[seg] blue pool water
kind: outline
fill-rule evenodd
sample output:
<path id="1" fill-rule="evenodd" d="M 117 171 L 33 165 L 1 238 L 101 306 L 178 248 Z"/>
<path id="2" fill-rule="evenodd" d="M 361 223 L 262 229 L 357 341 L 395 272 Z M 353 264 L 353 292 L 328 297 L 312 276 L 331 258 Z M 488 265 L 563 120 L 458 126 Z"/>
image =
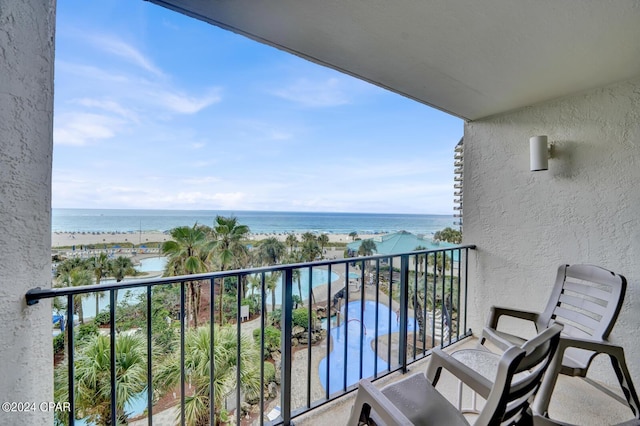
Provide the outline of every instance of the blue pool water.
<path id="1" fill-rule="evenodd" d="M 130 417 L 134 417 L 144 413 L 147 408 L 147 391 L 145 390 L 129 400 L 124 407 L 125 413 L 127 413 Z M 95 423 L 89 421 L 87 417 L 82 419 L 77 419 L 75 422 L 76 425 L 83 426 L 95 426 Z"/>
<path id="2" fill-rule="evenodd" d="M 331 337 L 333 341 L 333 348 L 329 355 L 329 394 L 343 390 L 345 369 L 347 376 L 347 386 L 355 384 L 360 380 L 360 342 L 363 338 L 362 369 L 362 378 L 372 377 L 376 373 L 375 362 L 377 358 L 377 373 L 388 369 L 388 363 L 374 353 L 372 343 L 376 336 L 376 328 L 379 337 L 399 331 L 399 324 L 397 314 L 389 309 L 386 305 L 378 304 L 378 321 L 376 326 L 376 302 L 370 301 L 365 301 L 363 323 L 360 323 L 361 311 L 361 301 L 354 301 L 347 305 L 348 323 L 343 323 L 338 327 L 331 328 Z M 327 356 L 320 361 L 319 370 L 320 381 L 325 390 L 327 389 Z M 412 332 L 414 328 L 413 320 L 409 320 L 407 330 Z M 344 352 L 345 344 L 347 348 L 347 355 L 345 360 Z M 345 310 L 343 309 L 341 318 L 345 318 Z"/>
<path id="3" fill-rule="evenodd" d="M 165 266 L 167 263 L 167 257 L 152 257 L 150 258 L 142 259 L 136 269 L 141 272 L 146 272 L 163 271 Z"/>
<path id="4" fill-rule="evenodd" d="M 150 258 L 142 259 L 140 265 L 136 266 L 136 269 L 141 272 L 147 272 L 162 271 L 168 260 L 164 257 L 154 257 Z M 329 275 L 327 270 L 321 269 L 313 269 L 312 274 L 312 288 L 322 285 L 328 284 Z M 305 300 L 309 298 L 309 270 L 306 268 L 300 270 L 300 284 L 302 295 L 302 299 Z M 95 294 L 92 294 L 82 301 L 84 316 L 86 318 L 91 318 L 95 316 Z M 133 301 L 137 301 L 137 296 L 145 292 L 145 288 L 132 288 L 118 294 L 119 302 L 128 292 L 134 297 Z M 110 303 L 108 293 L 104 292 L 104 296 L 100 296 L 98 305 L 100 311 L 106 310 Z M 280 305 L 282 298 L 282 282 L 276 288 L 276 304 Z M 294 277 L 293 288 L 292 290 L 294 295 L 299 295 L 299 291 L 297 281 Z M 332 283 L 336 282 L 339 277 L 336 273 L 332 272 L 330 278 Z M 105 279 L 101 283 L 112 283 L 116 280 L 110 279 Z M 271 301 L 271 294 L 267 289 L 267 300 Z"/>
<path id="5" fill-rule="evenodd" d="M 292 294 L 300 296 L 302 300 L 306 300 L 310 297 L 309 284 L 309 270 L 306 268 L 300 270 L 300 290 L 298 286 L 297 280 L 294 276 Z M 330 277 L 327 270 L 321 269 L 313 269 L 311 279 L 311 288 L 315 288 L 321 285 L 328 285 L 329 277 L 332 284 L 336 282 L 339 277 L 336 273 L 332 272 Z M 282 302 L 282 297 L 283 279 L 276 288 L 276 304 L 280 305 Z M 267 290 L 267 300 L 271 301 L 271 294 L 269 290 Z"/>

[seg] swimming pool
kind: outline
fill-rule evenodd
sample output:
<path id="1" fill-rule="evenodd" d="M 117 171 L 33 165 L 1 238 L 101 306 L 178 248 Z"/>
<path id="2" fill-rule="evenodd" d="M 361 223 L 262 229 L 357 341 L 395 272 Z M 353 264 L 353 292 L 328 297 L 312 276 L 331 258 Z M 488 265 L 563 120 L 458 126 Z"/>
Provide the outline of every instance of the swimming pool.
<path id="1" fill-rule="evenodd" d="M 148 272 L 163 271 L 168 261 L 166 257 L 149 257 L 151 258 L 140 259 L 140 264 L 136 266 L 136 270 L 143 272 Z"/>
<path id="2" fill-rule="evenodd" d="M 308 299 L 310 294 L 309 287 L 309 272 L 308 268 L 300 269 L 300 289 L 296 278 L 294 275 L 293 283 L 292 294 L 300 297 L 304 300 Z M 311 280 L 312 288 L 315 288 L 319 286 L 328 284 L 329 276 L 328 270 L 322 269 L 313 269 L 312 271 Z M 275 291 L 276 304 L 280 305 L 282 300 L 283 279 L 282 278 Z M 335 272 L 331 272 L 330 280 L 332 284 L 340 278 Z M 270 301 L 271 293 L 267 288 L 266 293 L 267 300 Z"/>
<path id="3" fill-rule="evenodd" d="M 331 337 L 333 341 L 333 348 L 329 355 L 329 365 L 326 357 L 321 360 L 319 367 L 320 382 L 325 390 L 327 389 L 327 366 L 329 366 L 329 394 L 343 390 L 345 370 L 347 375 L 346 385 L 349 386 L 357 383 L 360 379 L 360 342 L 362 337 L 362 378 L 371 377 L 388 369 L 388 363 L 374 352 L 372 343 L 376 336 L 376 327 L 378 338 L 399 331 L 399 322 L 397 314 L 393 312 L 384 304 L 378 303 L 378 320 L 376 325 L 376 303 L 372 301 L 365 301 L 364 308 L 363 323 L 360 322 L 361 314 L 361 301 L 354 301 L 347 304 L 348 321 L 337 327 L 331 328 Z M 407 326 L 408 331 L 414 331 L 413 321 L 411 317 Z M 342 318 L 346 318 L 344 307 L 341 312 Z M 345 361 L 345 344 L 347 348 L 347 355 Z"/>
<path id="4" fill-rule="evenodd" d="M 124 408 L 125 413 L 127 413 L 129 417 L 135 417 L 140 415 L 144 413 L 147 408 L 147 390 L 145 390 L 140 393 L 134 396 L 125 403 Z M 96 424 L 88 420 L 88 417 L 84 418 L 75 420 L 75 424 L 79 426 L 95 426 Z"/>

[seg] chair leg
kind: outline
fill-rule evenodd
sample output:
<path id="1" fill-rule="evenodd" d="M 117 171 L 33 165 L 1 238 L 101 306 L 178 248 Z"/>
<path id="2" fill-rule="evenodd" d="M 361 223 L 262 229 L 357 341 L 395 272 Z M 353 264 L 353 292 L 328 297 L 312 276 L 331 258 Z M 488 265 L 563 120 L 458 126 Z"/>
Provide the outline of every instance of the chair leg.
<path id="1" fill-rule="evenodd" d="M 531 408 L 534 415 L 547 416 L 548 414 L 548 409 L 555 385 L 562 366 L 562 361 L 564 354 L 565 348 L 561 339 L 558 348 L 544 376 L 540 387 Z"/>
<path id="2" fill-rule="evenodd" d="M 629 406 L 636 418 L 636 419 L 640 419 L 640 402 L 626 364 L 625 358 L 623 350 L 621 350 L 616 354 L 610 353 L 609 355 L 612 365 Z"/>

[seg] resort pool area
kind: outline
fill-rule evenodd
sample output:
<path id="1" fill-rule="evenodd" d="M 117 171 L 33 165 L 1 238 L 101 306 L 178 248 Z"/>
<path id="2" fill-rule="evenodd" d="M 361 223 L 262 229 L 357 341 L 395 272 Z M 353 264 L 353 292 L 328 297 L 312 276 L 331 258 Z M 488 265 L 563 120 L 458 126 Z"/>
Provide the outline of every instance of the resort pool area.
<path id="1" fill-rule="evenodd" d="M 124 409 L 127 414 L 131 417 L 135 417 L 144 413 L 147 408 L 147 390 L 145 390 L 138 394 L 133 397 L 124 405 Z M 93 426 L 97 425 L 93 422 L 89 422 L 88 418 L 79 419 L 75 420 L 75 424 L 81 426 Z"/>
<path id="2" fill-rule="evenodd" d="M 300 289 L 299 289 L 296 277 L 294 275 L 293 283 L 292 294 L 301 297 L 302 301 L 308 299 L 310 295 L 309 286 L 309 270 L 306 268 L 300 270 Z M 329 275 L 328 270 L 316 268 L 312 270 L 311 283 L 313 289 L 319 286 L 328 284 Z M 280 305 L 282 300 L 283 279 L 281 281 L 276 288 L 276 304 Z M 339 276 L 335 272 L 331 272 L 330 281 L 333 283 L 338 280 Z M 271 292 L 266 289 L 266 293 L 267 300 L 271 300 Z"/>
<path id="3" fill-rule="evenodd" d="M 135 268 L 141 272 L 148 272 L 163 271 L 167 263 L 167 257 L 151 257 L 149 258 L 141 259 L 139 265 Z"/>
<path id="4" fill-rule="evenodd" d="M 378 320 L 376 325 L 376 303 L 372 301 L 364 301 L 363 323 L 360 322 L 362 305 L 360 300 L 347 304 L 347 313 L 342 309 L 341 314 L 344 319 L 348 313 L 348 321 L 339 326 L 331 328 L 331 337 L 333 341 L 332 352 L 320 361 L 319 370 L 319 377 L 323 388 L 327 390 L 327 367 L 329 367 L 329 394 L 343 390 L 344 382 L 344 375 L 346 370 L 346 385 L 349 386 L 357 383 L 360 378 L 360 344 L 362 339 L 362 378 L 372 377 L 377 372 L 388 370 L 388 363 L 377 355 L 373 349 L 373 342 L 376 337 L 376 327 L 378 338 L 399 331 L 399 323 L 397 314 L 381 303 L 378 304 Z M 410 332 L 414 330 L 413 319 L 409 318 L 407 330 Z M 346 360 L 345 357 L 345 344 L 347 348 Z M 329 365 L 326 363 L 329 358 Z"/>

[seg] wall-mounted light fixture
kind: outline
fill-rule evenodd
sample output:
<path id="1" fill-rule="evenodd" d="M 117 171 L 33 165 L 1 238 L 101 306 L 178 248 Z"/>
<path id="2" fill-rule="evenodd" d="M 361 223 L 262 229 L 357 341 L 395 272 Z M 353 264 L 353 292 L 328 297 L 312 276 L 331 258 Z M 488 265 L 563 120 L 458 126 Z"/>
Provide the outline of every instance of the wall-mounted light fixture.
<path id="1" fill-rule="evenodd" d="M 548 170 L 548 159 L 551 158 L 552 151 L 552 147 L 548 144 L 548 140 L 547 136 L 536 136 L 530 138 L 530 170 L 535 171 Z"/>

